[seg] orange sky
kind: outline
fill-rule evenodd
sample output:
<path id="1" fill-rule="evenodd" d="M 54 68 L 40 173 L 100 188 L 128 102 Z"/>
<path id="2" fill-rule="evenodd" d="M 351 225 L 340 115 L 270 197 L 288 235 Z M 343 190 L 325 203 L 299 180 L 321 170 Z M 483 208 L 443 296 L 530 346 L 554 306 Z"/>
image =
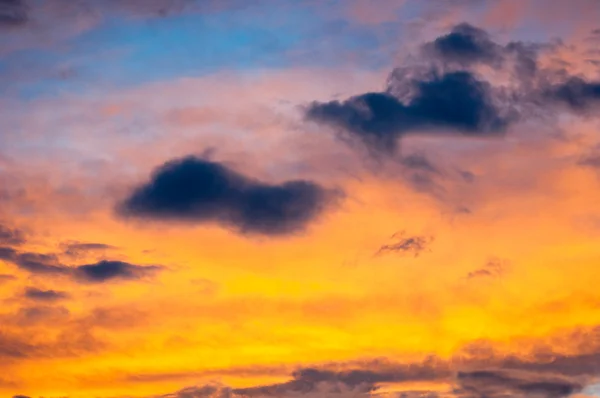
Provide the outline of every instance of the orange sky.
<path id="1" fill-rule="evenodd" d="M 343 49 L 334 65 L 301 63 L 290 49 L 290 63 L 278 68 L 239 70 L 227 67 L 201 76 L 177 76 L 129 85 L 91 83 L 85 88 L 25 99 L 8 89 L 0 102 L 7 128 L 0 132 L 0 337 L 0 396 L 18 397 L 289 397 L 435 396 L 440 397 L 593 397 L 600 368 L 600 252 L 597 247 L 600 230 L 600 163 L 598 159 L 600 90 L 597 47 L 600 41 L 587 15 L 600 12 L 594 1 L 571 1 L 568 29 L 551 28 L 555 17 L 565 12 L 559 5 L 538 16 L 529 9 L 541 2 L 455 2 L 440 16 L 439 5 L 416 10 L 412 1 L 386 1 L 387 15 L 373 11 L 371 2 L 355 1 L 340 9 L 306 2 L 332 20 L 342 18 L 351 28 L 371 30 L 380 36 L 389 24 L 403 25 L 406 33 L 417 25 L 420 43 L 399 44 L 379 42 L 395 59 L 382 65 L 364 66 Z M 496 85 L 516 85 L 524 101 L 498 95 L 497 101 L 516 107 L 521 116 L 499 135 L 466 135 L 450 127 L 432 124 L 405 132 L 391 131 L 399 147 L 390 155 L 361 142 L 365 130 L 307 119 L 306 106 L 381 91 L 392 68 L 447 61 L 425 58 L 413 49 L 444 35 L 462 21 L 484 28 L 500 47 L 513 40 L 546 44 L 561 34 L 564 44 L 539 50 L 535 86 L 577 75 L 596 88 L 585 111 L 549 102 L 524 102 L 537 93 L 510 70 L 487 65 L 469 65 L 469 72 Z M 301 178 L 335 193 L 316 214 L 290 233 L 242 231 L 239 221 L 187 213 L 188 219 L 129 211 L 125 217 L 114 209 L 137 189 L 156 181 L 164 162 L 189 156 L 223 166 L 261 189 Z M 112 271 L 100 270 L 103 260 L 122 268 Z M 325 41 L 329 36 L 328 25 L 317 32 Z M 48 43 L 53 52 L 60 44 Z"/>

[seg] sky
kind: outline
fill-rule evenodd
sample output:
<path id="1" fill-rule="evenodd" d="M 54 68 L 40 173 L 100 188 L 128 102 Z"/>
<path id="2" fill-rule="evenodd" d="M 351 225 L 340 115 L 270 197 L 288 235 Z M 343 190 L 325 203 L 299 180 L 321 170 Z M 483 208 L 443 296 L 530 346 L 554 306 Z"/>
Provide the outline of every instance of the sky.
<path id="1" fill-rule="evenodd" d="M 593 0 L 0 0 L 0 397 L 29 398 L 600 398 L 600 2 Z"/>

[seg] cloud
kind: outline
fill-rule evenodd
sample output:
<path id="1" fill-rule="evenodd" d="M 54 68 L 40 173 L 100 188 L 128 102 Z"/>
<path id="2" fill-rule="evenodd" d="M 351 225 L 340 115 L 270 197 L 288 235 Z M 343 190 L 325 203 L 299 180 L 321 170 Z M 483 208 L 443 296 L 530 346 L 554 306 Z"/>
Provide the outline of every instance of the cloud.
<path id="1" fill-rule="evenodd" d="M 34 351 L 35 347 L 22 340 L 20 337 L 9 334 L 4 332 L 0 329 L 0 358 L 5 359 L 17 359 L 24 358 L 28 356 Z"/>
<path id="2" fill-rule="evenodd" d="M 13 246 L 17 246 L 25 243 L 25 236 L 23 232 L 17 229 L 11 229 L 4 225 L 0 224 L 0 245 Z"/>
<path id="3" fill-rule="evenodd" d="M 334 128 L 342 140 L 352 144 L 360 144 L 376 155 L 395 155 L 398 149 L 400 139 L 409 134 L 456 134 L 469 137 L 483 137 L 500 136 L 515 123 L 555 114 L 547 111 L 549 106 L 562 105 L 571 111 L 580 114 L 590 110 L 600 102 L 600 82 L 592 81 L 582 76 L 571 75 L 566 69 L 540 63 L 539 59 L 543 51 L 550 53 L 562 48 L 560 43 L 528 43 L 513 41 L 503 44 L 496 43 L 486 31 L 463 22 L 453 27 L 450 32 L 422 45 L 418 54 L 407 58 L 407 63 L 394 69 L 387 80 L 387 88 L 383 91 L 366 92 L 346 99 L 326 102 L 313 101 L 304 108 L 306 120 Z M 493 67 L 494 73 L 478 68 L 482 64 Z M 496 73 L 503 78 L 493 77 Z"/>
<path id="4" fill-rule="evenodd" d="M 142 279 L 146 277 L 151 276 L 163 268 L 162 266 L 152 265 L 147 266 L 132 264 L 126 262 L 118 261 L 103 260 L 96 263 L 73 266 L 68 266 L 61 263 L 55 254 L 44 254 L 27 252 L 21 253 L 11 248 L 0 247 L 0 259 L 12 263 L 20 268 L 33 274 L 52 275 L 64 275 L 80 282 L 91 283 L 102 283 L 117 280 L 131 280 Z"/>
<path id="5" fill-rule="evenodd" d="M 28 7 L 24 0 L 0 0 L 0 27 L 14 27 L 24 25 L 28 22 Z"/>
<path id="6" fill-rule="evenodd" d="M 483 277 L 496 277 L 501 276 L 504 272 L 506 267 L 505 262 L 497 259 L 494 259 L 487 262 L 484 267 L 470 272 L 467 275 L 467 279 L 471 279 Z"/>
<path id="7" fill-rule="evenodd" d="M 232 228 L 241 234 L 282 235 L 301 231 L 322 212 L 334 197 L 333 193 L 310 181 L 297 180 L 284 182 L 280 184 L 268 184 L 245 176 L 218 163 L 191 156 L 170 161 L 159 167 L 154 171 L 149 181 L 134 190 L 130 196 L 117 206 L 117 211 L 120 215 L 148 219 L 181 221 L 196 223 L 216 223 Z"/>
<path id="8" fill-rule="evenodd" d="M 68 242 L 61 245 L 61 247 L 64 251 L 63 253 L 68 256 L 73 257 L 79 257 L 88 253 L 92 252 L 112 250 L 117 249 L 117 247 L 111 245 L 100 243 L 94 243 L 72 242 Z"/>
<path id="9" fill-rule="evenodd" d="M 455 391 L 456 396 L 461 397 L 505 397 L 524 398 L 528 397 L 555 398 L 567 397 L 574 393 L 581 391 L 585 387 L 575 380 L 564 377 L 523 372 L 498 370 L 500 371 L 483 371 L 459 372 L 456 378 L 458 387 Z"/>
<path id="10" fill-rule="evenodd" d="M 340 129 L 353 139 L 357 139 L 369 148 L 378 152 L 394 153 L 397 148 L 398 138 L 411 132 L 433 132 L 440 129 L 450 130 L 468 136 L 493 136 L 503 132 L 511 121 L 494 103 L 491 85 L 476 78 L 472 73 L 465 71 L 442 73 L 432 71 L 428 76 L 420 80 L 410 79 L 402 83 L 410 87 L 415 93 L 409 100 L 403 101 L 390 93 L 384 92 L 375 92 L 359 95 L 343 101 L 333 101 L 324 103 L 314 102 L 306 108 L 306 117 L 312 121 Z"/>
<path id="11" fill-rule="evenodd" d="M 52 290 L 44 290 L 32 287 L 28 287 L 23 294 L 26 298 L 37 301 L 53 302 L 67 299 L 71 296 L 68 293 L 60 291 Z"/>
<path id="12" fill-rule="evenodd" d="M 487 366 L 481 363 L 481 357 L 471 363 L 454 360 L 445 361 L 432 357 L 420 363 L 397 364 L 378 361 L 345 370 L 335 370 L 312 368 L 303 368 L 293 373 L 290 381 L 247 388 L 233 388 L 221 385 L 209 385 L 185 388 L 175 393 L 162 396 L 162 398 L 231 397 L 307 397 L 337 396 L 341 397 L 378 396 L 383 385 L 395 385 L 395 390 L 400 397 L 416 396 L 467 398 L 503 398 L 507 397 L 522 398 L 565 398 L 581 391 L 593 378 L 588 377 L 583 373 L 567 374 L 559 367 L 548 361 L 548 369 L 540 370 L 535 368 L 535 364 L 515 360 L 510 364 L 503 364 L 501 358 L 490 358 Z M 412 391 L 415 382 L 422 382 L 446 387 L 438 391 Z"/>
<path id="13" fill-rule="evenodd" d="M 22 253 L 15 253 L 15 256 L 10 261 L 17 265 L 20 268 L 32 273 L 39 274 L 66 274 L 69 272 L 67 268 L 60 264 L 57 256 L 53 254 L 46 254 L 27 252 Z"/>
<path id="14" fill-rule="evenodd" d="M 424 45 L 423 49 L 428 55 L 442 59 L 447 62 L 453 62 L 463 65 L 469 65 L 478 62 L 490 64 L 500 64 L 503 59 L 501 46 L 491 40 L 489 34 L 483 30 L 466 23 L 462 23 L 452 28 L 451 32 L 436 39 L 432 42 Z"/>
<path id="15" fill-rule="evenodd" d="M 391 252 L 405 254 L 411 254 L 417 257 L 423 252 L 428 249 L 429 245 L 433 242 L 434 238 L 430 236 L 420 236 L 418 235 L 406 237 L 404 231 L 398 234 L 394 234 L 393 238 L 400 237 L 398 241 L 392 244 L 387 244 L 380 247 L 376 254 L 379 255 L 387 252 Z"/>
<path id="16" fill-rule="evenodd" d="M 29 306 L 21 308 L 18 311 L 13 317 L 12 322 L 16 323 L 19 326 L 43 325 L 45 324 L 62 323 L 69 319 L 70 312 L 67 308 L 60 306 L 39 305 L 37 306 Z"/>
<path id="17" fill-rule="evenodd" d="M 434 61 L 438 61 L 447 66 L 456 66 L 464 68 L 469 68 L 477 64 L 485 64 L 495 68 L 502 68 L 509 64 L 513 66 L 516 78 L 525 79 L 534 76 L 538 69 L 538 56 L 541 49 L 551 47 L 547 45 L 536 44 L 513 41 L 503 45 L 495 42 L 488 33 L 484 30 L 466 23 L 462 23 L 453 27 L 449 33 L 421 46 L 423 54 L 428 58 Z"/>
<path id="18" fill-rule="evenodd" d="M 157 266 L 141 266 L 119 261 L 108 261 L 104 260 L 97 263 L 79 266 L 74 269 L 74 275 L 77 280 L 92 283 L 101 283 L 116 279 L 131 280 L 140 279 L 154 274 L 163 267 Z"/>
<path id="19" fill-rule="evenodd" d="M 557 84 L 552 84 L 542 89 L 542 96 L 551 101 L 559 102 L 569 107 L 571 110 L 581 112 L 589 110 L 593 106 L 600 105 L 600 82 L 591 82 L 579 77 L 571 77 L 567 80 Z"/>

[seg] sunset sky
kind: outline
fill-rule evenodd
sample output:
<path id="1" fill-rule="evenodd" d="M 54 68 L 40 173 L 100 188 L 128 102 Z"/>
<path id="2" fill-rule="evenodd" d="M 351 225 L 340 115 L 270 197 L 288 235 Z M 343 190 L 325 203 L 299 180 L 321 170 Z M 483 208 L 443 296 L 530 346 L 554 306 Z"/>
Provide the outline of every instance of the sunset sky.
<path id="1" fill-rule="evenodd" d="M 600 398 L 600 0 L 0 0 L 0 393 L 1 398 L 367 398 Z"/>

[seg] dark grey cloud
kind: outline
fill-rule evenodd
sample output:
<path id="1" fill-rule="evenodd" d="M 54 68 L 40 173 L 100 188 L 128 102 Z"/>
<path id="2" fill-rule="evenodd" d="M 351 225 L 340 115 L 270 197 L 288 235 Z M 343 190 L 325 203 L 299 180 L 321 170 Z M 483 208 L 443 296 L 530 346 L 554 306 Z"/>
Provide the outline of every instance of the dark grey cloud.
<path id="1" fill-rule="evenodd" d="M 324 102 L 315 101 L 306 106 L 304 112 L 307 120 L 334 128 L 340 138 L 347 143 L 363 145 L 375 156 L 396 154 L 402 137 L 408 134 L 436 133 L 457 134 L 469 137 L 488 137 L 501 135 L 515 122 L 555 116 L 557 105 L 564 110 L 580 114 L 595 115 L 600 103 L 600 82 L 569 74 L 563 66 L 541 67 L 537 60 L 542 52 L 551 52 L 564 45 L 560 43 L 528 43 L 515 41 L 502 44 L 495 42 L 487 32 L 479 28 L 463 23 L 452 28 L 450 32 L 422 45 L 418 57 L 409 57 L 406 64 L 395 69 L 388 78 L 386 90 L 360 94 L 347 99 Z M 484 79 L 478 64 L 489 65 L 512 76 L 511 84 L 492 84 Z M 431 176 L 419 174 L 414 176 L 416 185 L 431 185 Z"/>
<path id="2" fill-rule="evenodd" d="M 365 367 L 341 371 L 313 368 L 303 368 L 293 373 L 291 380 L 287 382 L 257 387 L 238 389 L 233 389 L 232 392 L 237 395 L 250 397 L 259 396 L 284 396 L 290 394 L 306 394 L 320 392 L 324 388 L 330 387 L 333 392 L 342 385 L 349 390 L 356 392 L 368 393 L 377 390 L 380 383 L 386 383 L 416 381 L 428 381 L 443 380 L 452 376 L 452 371 L 448 365 L 436 359 L 431 358 L 421 363 L 415 363 L 407 365 L 397 364 L 385 366 L 373 364 L 372 369 Z"/>
<path id="3" fill-rule="evenodd" d="M 503 48 L 492 40 L 486 31 L 465 23 L 454 26 L 449 33 L 437 38 L 432 42 L 424 45 L 423 49 L 427 54 L 437 58 L 440 58 L 447 62 L 454 62 L 463 65 L 469 65 L 473 63 L 479 62 L 491 64 L 500 64 L 503 60 Z"/>
<path id="4" fill-rule="evenodd" d="M 52 290 L 44 290 L 32 287 L 28 287 L 23 294 L 25 298 L 37 301 L 52 302 L 64 300 L 69 298 L 71 296 L 67 293 L 62 291 Z"/>
<path id="5" fill-rule="evenodd" d="M 11 246 L 17 246 L 25 243 L 25 234 L 20 230 L 8 227 L 0 223 L 0 245 Z"/>
<path id="6" fill-rule="evenodd" d="M 340 364 L 332 364 L 318 368 L 302 368 L 292 373 L 289 381 L 246 388 L 234 388 L 218 385 L 190 387 L 175 393 L 163 396 L 163 398 L 216 397 L 305 397 L 338 396 L 342 397 L 373 396 L 384 383 L 423 382 L 442 383 L 452 387 L 450 392 L 439 396 L 461 398 L 567 398 L 582 391 L 585 387 L 596 382 L 600 365 L 600 327 L 573 330 L 572 335 L 564 335 L 554 342 L 559 345 L 566 337 L 568 341 L 581 342 L 581 350 L 579 354 L 566 355 L 555 352 L 548 346 L 539 347 L 530 354 L 520 357 L 494 353 L 494 343 L 479 341 L 465 347 L 452 358 L 445 360 L 432 356 L 420 362 L 398 363 L 385 360 L 378 360 Z M 437 397 L 433 391 L 401 391 L 399 397 Z"/>
<path id="7" fill-rule="evenodd" d="M 429 248 L 434 239 L 432 236 L 422 236 L 420 235 L 408 236 L 403 232 L 396 234 L 391 238 L 397 239 L 394 243 L 381 246 L 375 255 L 379 255 L 387 253 L 392 253 L 409 254 L 417 257 Z"/>
<path id="8" fill-rule="evenodd" d="M 68 274 L 68 269 L 60 264 L 58 257 L 54 254 L 45 254 L 39 253 L 26 252 L 22 253 L 15 253 L 14 259 L 9 260 L 20 268 L 29 272 L 37 274 Z"/>
<path id="9" fill-rule="evenodd" d="M 73 266 L 68 266 L 62 263 L 57 255 L 26 252 L 21 253 L 11 248 L 0 247 L 0 259 L 11 263 L 24 270 L 33 274 L 65 276 L 80 282 L 91 283 L 101 283 L 122 280 L 131 280 L 142 279 L 154 275 L 164 267 L 153 265 L 138 265 L 120 261 L 103 260 L 96 263 Z"/>
<path id="10" fill-rule="evenodd" d="M 551 46 L 533 43 L 511 42 L 504 45 L 495 42 L 488 33 L 484 30 L 466 23 L 462 23 L 453 27 L 449 33 L 441 36 L 429 43 L 425 43 L 422 47 L 423 52 L 428 58 L 446 65 L 467 68 L 475 64 L 486 64 L 496 68 L 503 68 L 512 61 L 515 76 L 521 79 L 525 79 L 534 76 L 538 69 L 538 55 L 541 50 Z"/>
<path id="11" fill-rule="evenodd" d="M 10 27 L 21 26 L 26 24 L 28 20 L 28 6 L 25 0 L 0 0 L 0 27 Z"/>
<path id="12" fill-rule="evenodd" d="M 152 276 L 163 268 L 159 266 L 144 266 L 132 264 L 120 261 L 110 261 L 104 260 L 96 263 L 78 266 L 74 268 L 73 272 L 76 279 L 82 281 L 92 283 L 101 283 L 113 280 L 131 280 L 142 279 L 148 276 Z"/>
<path id="13" fill-rule="evenodd" d="M 571 77 L 563 82 L 552 84 L 542 88 L 542 97 L 548 100 L 558 102 L 563 104 L 570 108 L 571 110 L 581 112 L 589 110 L 593 107 L 600 105 L 600 82 L 588 81 L 580 77 Z"/>
<path id="14" fill-rule="evenodd" d="M 9 261 L 13 261 L 17 253 L 18 252 L 14 249 L 10 247 L 4 247 L 0 246 L 0 260 Z"/>
<path id="15" fill-rule="evenodd" d="M 457 397 L 471 397 L 475 398 L 486 397 L 503 397 L 526 398 L 530 397 L 551 398 L 558 398 L 567 397 L 574 393 L 581 391 L 584 386 L 575 380 L 567 377 L 515 371 L 497 370 L 478 370 L 480 371 L 463 372 L 459 372 L 456 378 L 457 382 L 457 387 L 454 392 Z"/>
<path id="16" fill-rule="evenodd" d="M 378 152 L 395 153 L 398 139 L 407 133 L 416 132 L 447 130 L 469 136 L 493 136 L 502 133 L 511 121 L 494 103 L 492 85 L 478 79 L 471 72 L 463 71 L 440 73 L 432 71 L 429 76 L 420 80 L 403 81 L 403 84 L 408 85 L 414 93 L 410 99 L 404 101 L 388 92 L 375 92 L 359 95 L 343 101 L 333 101 L 324 103 L 314 102 L 306 108 L 306 116 L 309 120 L 339 129 L 349 138 L 358 140 L 369 148 Z"/>
<path id="17" fill-rule="evenodd" d="M 216 223 L 233 229 L 242 234 L 282 235 L 304 230 L 310 222 L 317 218 L 336 195 L 313 182 L 301 180 L 289 181 L 278 184 L 269 184 L 245 176 L 219 163 L 191 156 L 170 161 L 159 167 L 154 171 L 149 181 L 134 190 L 132 194 L 117 206 L 117 211 L 121 216 L 160 220 L 177 221 L 196 223 Z"/>

